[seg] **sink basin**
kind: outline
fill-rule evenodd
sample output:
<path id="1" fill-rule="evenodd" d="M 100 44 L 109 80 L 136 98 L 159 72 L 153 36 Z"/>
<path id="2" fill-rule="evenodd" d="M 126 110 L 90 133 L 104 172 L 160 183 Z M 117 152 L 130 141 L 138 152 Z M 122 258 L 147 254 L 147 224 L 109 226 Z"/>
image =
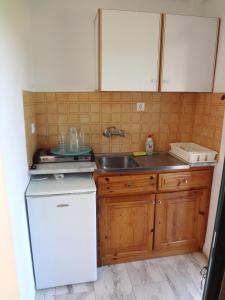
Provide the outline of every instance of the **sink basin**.
<path id="1" fill-rule="evenodd" d="M 130 156 L 103 156 L 98 159 L 98 160 L 100 167 L 104 169 L 125 169 L 134 168 L 139 166 L 137 162 Z"/>

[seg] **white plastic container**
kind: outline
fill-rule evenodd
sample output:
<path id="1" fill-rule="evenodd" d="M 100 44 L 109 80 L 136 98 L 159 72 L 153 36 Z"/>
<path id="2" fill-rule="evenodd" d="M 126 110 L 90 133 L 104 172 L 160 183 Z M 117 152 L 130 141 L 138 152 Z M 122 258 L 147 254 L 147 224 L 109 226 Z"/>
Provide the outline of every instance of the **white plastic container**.
<path id="1" fill-rule="evenodd" d="M 154 144 L 151 133 L 150 135 L 148 135 L 146 142 L 146 153 L 147 155 L 151 155 L 153 153 L 154 149 Z"/>
<path id="2" fill-rule="evenodd" d="M 190 163 L 209 162 L 215 162 L 216 160 L 216 155 L 218 154 L 217 152 L 207 148 L 194 143 L 171 143 L 170 146 L 171 148 L 170 153 L 175 155 L 180 158 Z"/>

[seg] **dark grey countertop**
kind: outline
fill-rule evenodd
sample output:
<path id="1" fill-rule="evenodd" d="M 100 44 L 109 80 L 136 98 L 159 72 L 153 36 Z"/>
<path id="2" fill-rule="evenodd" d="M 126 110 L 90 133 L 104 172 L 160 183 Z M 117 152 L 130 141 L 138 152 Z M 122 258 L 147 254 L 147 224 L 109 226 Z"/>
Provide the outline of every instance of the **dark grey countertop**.
<path id="1" fill-rule="evenodd" d="M 189 164 L 182 161 L 174 157 L 168 153 L 162 152 L 156 152 L 149 156 L 143 156 L 135 157 L 131 154 L 125 153 L 127 154 L 115 154 L 97 155 L 96 157 L 97 171 L 104 172 L 120 172 L 141 171 L 156 171 L 177 170 L 188 169 L 190 168 Z M 139 165 L 134 167 L 128 168 L 110 168 L 105 169 L 101 167 L 99 160 L 102 156 L 122 156 L 124 155 L 128 155 L 132 157 L 138 164 Z"/>

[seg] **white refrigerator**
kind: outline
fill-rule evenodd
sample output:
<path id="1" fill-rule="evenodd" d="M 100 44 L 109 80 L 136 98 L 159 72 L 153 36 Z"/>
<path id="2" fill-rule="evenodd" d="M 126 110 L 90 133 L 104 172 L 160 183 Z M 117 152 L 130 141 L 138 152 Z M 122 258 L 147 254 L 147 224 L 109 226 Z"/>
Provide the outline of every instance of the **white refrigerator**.
<path id="1" fill-rule="evenodd" d="M 37 289 L 49 288 L 64 285 L 93 281 L 97 280 L 96 229 L 96 189 L 94 181 L 91 174 L 65 174 L 65 178 L 57 180 L 50 174 L 46 179 L 33 177 L 26 192 L 29 225 L 33 262 L 36 285 Z"/>

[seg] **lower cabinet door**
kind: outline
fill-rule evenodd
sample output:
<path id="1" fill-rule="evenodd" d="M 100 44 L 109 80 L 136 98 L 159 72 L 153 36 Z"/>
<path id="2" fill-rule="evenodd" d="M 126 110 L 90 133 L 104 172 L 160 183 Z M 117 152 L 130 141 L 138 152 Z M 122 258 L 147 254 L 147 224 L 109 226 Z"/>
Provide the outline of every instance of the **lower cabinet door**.
<path id="1" fill-rule="evenodd" d="M 154 246 L 154 250 L 193 250 L 201 249 L 203 246 L 205 235 L 207 222 L 208 208 L 208 189 L 202 189 L 200 190 L 168 193 L 156 195 L 155 231 Z"/>
<path id="2" fill-rule="evenodd" d="M 102 264 L 111 263 L 121 261 L 127 261 L 139 258 L 145 257 L 152 251 L 153 243 L 154 219 L 155 195 L 139 195 L 135 196 L 105 197 L 100 199 L 100 222 L 99 226 L 100 240 L 100 260 Z"/>

